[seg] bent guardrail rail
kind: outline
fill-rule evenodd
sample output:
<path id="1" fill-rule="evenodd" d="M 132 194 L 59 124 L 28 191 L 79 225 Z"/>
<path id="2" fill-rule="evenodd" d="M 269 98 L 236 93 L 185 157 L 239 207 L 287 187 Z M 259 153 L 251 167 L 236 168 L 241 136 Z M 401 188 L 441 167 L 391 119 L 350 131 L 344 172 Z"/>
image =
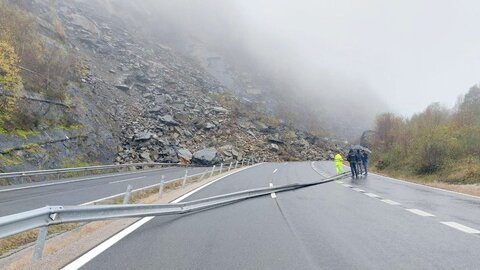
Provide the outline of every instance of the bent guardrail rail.
<path id="1" fill-rule="evenodd" d="M 183 214 L 194 212 L 238 202 L 243 200 L 281 192 L 303 188 L 316 185 L 323 184 L 347 177 L 347 174 L 341 174 L 324 180 L 305 183 L 298 183 L 272 187 L 258 188 L 201 199 L 182 203 L 150 205 L 141 204 L 123 205 L 96 205 L 74 206 L 49 206 L 8 216 L 0 217 L 0 238 L 2 238 L 26 231 L 46 226 L 67 223 L 84 222 L 109 219 L 168 215 Z"/>

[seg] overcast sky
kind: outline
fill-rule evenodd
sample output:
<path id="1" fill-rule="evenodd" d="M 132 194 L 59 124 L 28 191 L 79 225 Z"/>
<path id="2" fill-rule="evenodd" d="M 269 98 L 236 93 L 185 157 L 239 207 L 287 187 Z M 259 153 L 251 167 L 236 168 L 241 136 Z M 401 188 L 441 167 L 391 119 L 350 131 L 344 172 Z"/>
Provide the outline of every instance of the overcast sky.
<path id="1" fill-rule="evenodd" d="M 452 107 L 459 95 L 464 93 L 474 84 L 480 80 L 480 1 L 422 0 L 303 0 L 297 1 L 277 0 L 235 1 L 246 25 L 259 33 L 264 32 L 278 37 L 277 41 L 284 42 L 302 58 L 307 59 L 320 68 L 341 74 L 354 80 L 358 79 L 369 86 L 385 100 L 395 112 L 407 115 L 420 111 L 433 102 L 440 102 Z"/>

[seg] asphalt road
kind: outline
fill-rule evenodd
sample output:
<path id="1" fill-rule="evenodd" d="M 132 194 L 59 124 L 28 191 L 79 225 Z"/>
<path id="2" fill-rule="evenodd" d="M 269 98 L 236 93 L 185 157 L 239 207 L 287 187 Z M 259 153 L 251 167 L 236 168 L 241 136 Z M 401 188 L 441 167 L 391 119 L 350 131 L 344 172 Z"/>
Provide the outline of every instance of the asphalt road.
<path id="1" fill-rule="evenodd" d="M 330 183 L 253 199 L 222 207 L 187 215 L 154 218 L 88 262 L 82 269 L 480 269 L 480 230 L 480 199 L 474 198 L 371 175 L 366 178 Z M 332 162 L 316 162 L 312 164 L 318 172 L 314 171 L 310 162 L 297 163 L 268 163 L 259 165 L 232 175 L 209 186 L 190 196 L 189 200 L 251 188 L 315 180 L 332 174 L 334 170 Z"/>
<path id="2" fill-rule="evenodd" d="M 126 173 L 122 173 L 107 175 L 97 175 L 66 180 L 62 180 L 23 185 L 3 187 L 0 190 L 0 216 L 8 215 L 43 207 L 47 205 L 78 205 L 114 195 L 124 192 L 129 184 L 136 189 L 160 183 L 161 175 L 165 175 L 165 181 L 182 177 L 185 173 L 185 168 L 176 167 L 171 168 L 157 169 Z M 203 172 L 209 168 L 197 168 L 193 167 L 188 169 L 189 174 L 193 174 Z M 64 181 L 66 183 L 57 184 Z"/>

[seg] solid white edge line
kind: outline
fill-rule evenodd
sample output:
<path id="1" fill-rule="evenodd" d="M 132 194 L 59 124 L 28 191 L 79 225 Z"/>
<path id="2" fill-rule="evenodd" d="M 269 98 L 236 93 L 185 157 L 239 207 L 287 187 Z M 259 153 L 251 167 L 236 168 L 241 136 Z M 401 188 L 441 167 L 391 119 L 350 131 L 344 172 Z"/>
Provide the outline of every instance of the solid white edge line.
<path id="1" fill-rule="evenodd" d="M 473 234 L 480 234 L 480 231 L 477 230 L 461 224 L 454 222 L 439 222 L 441 223 L 448 226 L 464 232 L 466 233 Z"/>
<path id="2" fill-rule="evenodd" d="M 418 209 L 404 209 L 412 213 L 416 214 L 420 216 L 428 217 L 432 217 L 436 215 L 434 215 L 429 213 Z"/>
<path id="3" fill-rule="evenodd" d="M 145 217 L 119 232 L 102 243 L 79 257 L 62 268 L 62 270 L 74 270 L 78 269 L 99 255 L 119 241 L 131 233 L 136 230 L 149 221 L 155 217 Z M 233 174 L 237 173 L 246 169 L 254 167 L 263 164 L 261 163 L 252 166 L 246 167 L 230 173 L 214 180 L 191 191 L 170 202 L 171 203 L 177 203 L 208 186 Z"/>
<path id="4" fill-rule="evenodd" d="M 354 190 L 358 192 L 364 192 L 366 191 L 359 188 L 352 188 L 352 190 Z"/>
<path id="5" fill-rule="evenodd" d="M 113 184 L 118 183 L 129 181 L 141 179 L 146 178 L 146 176 L 141 176 L 143 177 L 130 178 L 128 179 L 115 181 L 109 182 L 109 184 Z"/>
<path id="6" fill-rule="evenodd" d="M 478 196 L 462 193 L 445 189 L 443 189 L 426 185 L 421 184 L 407 181 L 386 176 L 381 175 L 374 173 L 369 173 L 369 174 L 384 178 L 390 180 L 399 182 L 411 185 L 413 185 L 428 188 L 444 192 L 449 193 L 466 196 L 472 198 L 479 200 L 480 200 L 480 197 Z"/>
<path id="7" fill-rule="evenodd" d="M 115 177 L 128 175 L 133 174 L 145 173 L 163 170 L 167 169 L 171 169 L 169 168 L 160 168 L 162 169 L 157 169 L 142 171 L 133 172 L 118 174 L 101 176 L 85 178 L 74 180 L 69 180 L 57 182 L 43 184 L 27 186 L 14 188 L 6 189 L 0 189 L 0 193 L 4 192 L 20 190 L 27 189 L 42 187 L 56 185 L 72 183 L 91 180 L 110 177 Z"/>

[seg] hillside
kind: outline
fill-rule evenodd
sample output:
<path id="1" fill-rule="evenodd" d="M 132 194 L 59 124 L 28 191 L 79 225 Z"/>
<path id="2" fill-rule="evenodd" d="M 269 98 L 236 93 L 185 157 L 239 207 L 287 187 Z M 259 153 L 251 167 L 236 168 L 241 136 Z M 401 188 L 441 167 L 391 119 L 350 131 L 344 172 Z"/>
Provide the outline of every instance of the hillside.
<path id="1" fill-rule="evenodd" d="M 27 29 L 8 29 L 13 32 L 29 31 L 40 37 L 39 46 L 57 53 L 43 53 L 36 57 L 57 56 L 58 62 L 69 65 L 58 67 L 54 73 L 58 81 L 55 87 L 49 85 L 51 71 L 43 72 L 42 65 L 33 63 L 26 67 L 30 58 L 20 53 L 22 42 L 1 36 L 1 41 L 9 45 L 19 56 L 17 62 L 8 62 L 10 68 L 16 67 L 17 85 L 2 84 L 1 101 L 12 105 L 8 111 L 1 112 L 4 117 L 0 134 L 0 171 L 85 165 L 96 163 L 120 163 L 149 161 L 162 162 L 184 162 L 213 163 L 221 161 L 239 160 L 245 157 L 264 157 L 269 160 L 290 160 L 329 159 L 337 148 L 334 140 L 314 135 L 296 128 L 265 110 L 247 98 L 233 94 L 198 62 L 180 53 L 175 49 L 147 39 L 121 17 L 99 6 L 79 1 L 49 1 L 31 0 L 13 1 L 15 5 L 3 0 L 4 11 L 13 10 L 11 16 L 21 16 L 31 21 Z M 207 148 L 211 158 L 200 158 L 200 153 L 194 153 Z M 6 78 L 6 68 L 2 66 L 1 78 Z M 37 83 L 46 76 L 47 85 Z M 54 94 L 48 89 L 55 89 Z"/>

